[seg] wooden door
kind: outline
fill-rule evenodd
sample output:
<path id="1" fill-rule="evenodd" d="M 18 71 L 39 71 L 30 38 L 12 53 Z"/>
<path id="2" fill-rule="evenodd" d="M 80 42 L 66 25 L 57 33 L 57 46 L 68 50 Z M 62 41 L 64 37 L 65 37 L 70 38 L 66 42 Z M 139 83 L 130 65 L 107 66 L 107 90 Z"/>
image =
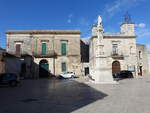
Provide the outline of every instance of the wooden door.
<path id="1" fill-rule="evenodd" d="M 20 44 L 16 44 L 16 55 L 19 56 L 20 56 L 21 52 L 21 45 Z"/>
<path id="2" fill-rule="evenodd" d="M 112 74 L 116 74 L 116 73 L 120 72 L 121 68 L 120 67 L 120 62 L 118 61 L 114 61 L 112 64 Z"/>

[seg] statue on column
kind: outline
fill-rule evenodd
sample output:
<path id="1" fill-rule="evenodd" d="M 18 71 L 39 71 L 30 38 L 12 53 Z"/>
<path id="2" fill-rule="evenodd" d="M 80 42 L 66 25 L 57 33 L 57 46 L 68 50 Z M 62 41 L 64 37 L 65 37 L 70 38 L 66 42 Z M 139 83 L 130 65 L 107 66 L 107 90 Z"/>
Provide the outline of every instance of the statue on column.
<path id="1" fill-rule="evenodd" d="M 97 29 L 97 38 L 98 36 L 97 46 L 98 50 L 97 48 L 97 53 L 100 53 L 101 49 L 100 51 L 100 47 L 102 44 L 103 34 L 102 36 L 103 31 L 102 20 L 101 16 L 98 16 L 97 22 L 98 20 Z"/>
<path id="2" fill-rule="evenodd" d="M 98 16 L 98 23 L 97 28 L 98 26 L 98 32 L 102 32 L 103 30 L 102 24 L 102 20 L 101 16 Z"/>

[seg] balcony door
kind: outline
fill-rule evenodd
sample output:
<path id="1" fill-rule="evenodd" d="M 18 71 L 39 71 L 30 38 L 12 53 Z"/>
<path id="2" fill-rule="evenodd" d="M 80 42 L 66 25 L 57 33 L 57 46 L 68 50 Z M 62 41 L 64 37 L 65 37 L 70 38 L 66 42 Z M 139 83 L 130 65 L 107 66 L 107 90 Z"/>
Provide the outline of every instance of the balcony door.
<path id="1" fill-rule="evenodd" d="M 42 43 L 42 55 L 46 55 L 46 51 L 47 47 L 46 48 L 46 43 Z"/>
<path id="2" fill-rule="evenodd" d="M 113 55 L 117 55 L 118 53 L 118 44 L 113 44 L 112 47 L 113 52 L 112 50 L 113 54 Z"/>

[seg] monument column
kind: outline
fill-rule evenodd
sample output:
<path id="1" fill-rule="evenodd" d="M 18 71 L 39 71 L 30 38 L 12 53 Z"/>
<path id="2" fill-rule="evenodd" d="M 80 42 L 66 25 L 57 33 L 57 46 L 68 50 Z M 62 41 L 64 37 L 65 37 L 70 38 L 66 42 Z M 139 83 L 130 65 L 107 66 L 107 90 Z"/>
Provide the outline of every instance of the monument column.
<path id="1" fill-rule="evenodd" d="M 97 32 L 97 48 L 95 48 L 96 50 L 95 49 L 96 53 L 96 65 L 95 72 L 93 76 L 93 79 L 96 81 L 94 81 L 95 83 L 106 84 L 113 84 L 117 82 L 113 80 L 112 71 L 111 64 L 109 64 L 109 57 L 106 56 L 104 49 L 106 45 L 104 44 L 103 33 L 102 19 L 99 15 L 98 19 Z"/>

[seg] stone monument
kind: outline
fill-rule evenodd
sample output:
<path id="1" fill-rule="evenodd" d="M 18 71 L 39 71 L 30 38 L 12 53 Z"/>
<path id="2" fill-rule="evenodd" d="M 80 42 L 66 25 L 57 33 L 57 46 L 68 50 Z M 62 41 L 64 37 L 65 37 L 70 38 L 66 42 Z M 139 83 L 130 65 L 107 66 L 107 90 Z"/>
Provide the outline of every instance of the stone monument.
<path id="1" fill-rule="evenodd" d="M 106 57 L 105 53 L 105 49 L 103 41 L 104 40 L 103 37 L 103 32 L 102 19 L 99 15 L 98 17 L 97 32 L 97 42 L 96 57 L 96 66 L 95 73 L 92 73 L 95 75 L 92 75 L 93 80 L 94 78 L 94 83 L 107 84 L 113 84 L 117 83 L 117 82 L 113 80 L 111 65 L 111 63 L 109 63 L 109 59 Z"/>

